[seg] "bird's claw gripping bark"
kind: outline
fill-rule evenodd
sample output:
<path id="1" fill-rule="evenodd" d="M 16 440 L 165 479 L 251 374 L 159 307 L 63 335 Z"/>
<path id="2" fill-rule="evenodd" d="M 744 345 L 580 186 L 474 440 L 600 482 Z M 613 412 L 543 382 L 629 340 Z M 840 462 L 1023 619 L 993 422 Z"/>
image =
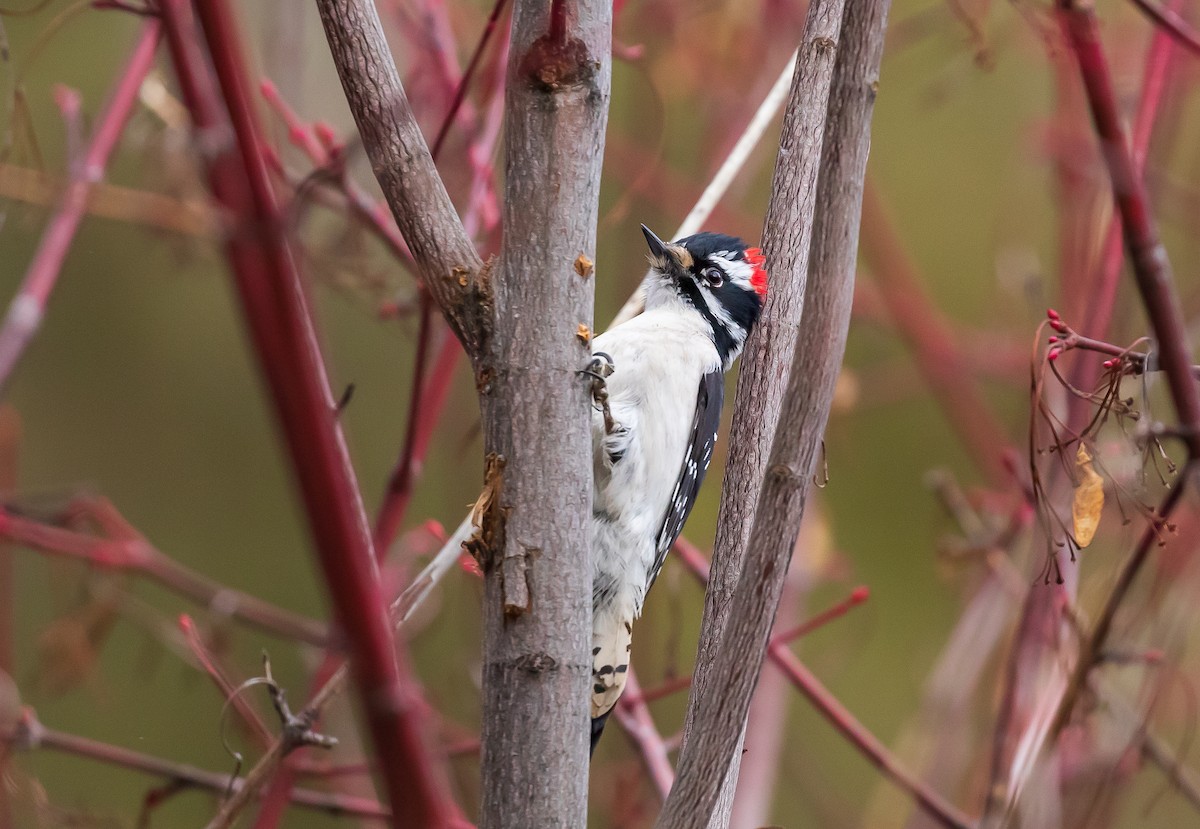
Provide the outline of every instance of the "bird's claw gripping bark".
<path id="1" fill-rule="evenodd" d="M 603 416 L 606 434 L 612 434 L 617 427 L 610 410 L 608 399 L 606 380 L 615 370 L 615 366 L 611 356 L 603 352 L 596 352 L 587 366 L 579 372 L 590 377 L 590 389 L 596 410 L 601 412 Z"/>

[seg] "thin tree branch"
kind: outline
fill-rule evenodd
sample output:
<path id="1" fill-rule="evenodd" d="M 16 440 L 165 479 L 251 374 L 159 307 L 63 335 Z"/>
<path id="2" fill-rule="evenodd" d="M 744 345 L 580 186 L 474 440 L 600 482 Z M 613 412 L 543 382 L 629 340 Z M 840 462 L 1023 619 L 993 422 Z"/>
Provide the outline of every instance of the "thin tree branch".
<path id="1" fill-rule="evenodd" d="M 147 18 L 142 24 L 131 57 L 119 76 L 104 110 L 97 120 L 91 141 L 81 159 L 72 159 L 72 172 L 60 206 L 44 231 L 40 245 L 8 310 L 0 330 L 0 392 L 4 389 L 15 367 L 41 324 L 49 298 L 55 287 L 78 228 L 86 213 L 91 185 L 103 178 L 109 157 L 119 140 L 137 99 L 139 88 L 152 66 L 160 35 L 160 25 L 157 19 Z"/>
<path id="2" fill-rule="evenodd" d="M 914 799 L 927 814 L 949 829 L 973 829 L 974 821 L 929 788 L 900 764 L 884 744 L 872 735 L 803 664 L 786 646 L 775 642 L 770 649 L 770 659 L 792 682 L 799 691 L 812 702 L 825 719 L 886 775 L 888 779 Z"/>
<path id="3" fill-rule="evenodd" d="M 1155 23 L 1158 29 L 1166 33 L 1181 46 L 1196 55 L 1200 55 L 1200 36 L 1186 20 L 1172 9 L 1162 6 L 1151 0 L 1132 0 L 1135 6 L 1144 14 Z"/>
<path id="4" fill-rule="evenodd" d="M 61 528 L 20 516 L 7 509 L 0 508 L 0 536 L 13 543 L 49 554 L 77 559 L 97 568 L 131 572 L 146 577 L 210 610 L 214 614 L 235 619 L 277 636 L 319 646 L 328 646 L 331 642 L 328 629 L 323 623 L 279 607 L 250 594 L 225 586 L 189 569 L 163 553 L 139 535 L 136 539 L 105 539 Z"/>
<path id="5" fill-rule="evenodd" d="M 1110 178 L 1135 279 L 1154 333 L 1160 362 L 1185 436 L 1184 441 L 1192 459 L 1200 459 L 1200 393 L 1191 375 L 1191 351 L 1181 307 L 1174 288 L 1170 263 L 1159 237 L 1145 185 L 1133 155 L 1113 87 L 1108 62 L 1102 47 L 1094 10 L 1085 0 L 1057 0 L 1060 21 L 1078 61 L 1088 100 Z"/>
<path id="6" fill-rule="evenodd" d="M 972 827 L 971 821 L 934 791 L 905 769 L 901 761 L 836 699 L 788 648 L 786 643 L 777 638 L 770 642 L 767 653 L 773 663 L 811 703 L 823 717 L 848 739 L 851 744 L 902 790 L 914 797 L 918 804 L 940 823 L 948 826 Z M 675 552 L 685 567 L 702 585 L 706 585 L 710 574 L 708 565 L 702 553 L 690 543 L 681 539 L 676 541 Z"/>
<path id="7" fill-rule="evenodd" d="M 726 470 L 695 673 L 675 783 L 658 821 L 660 829 L 726 825 L 728 810 L 714 819 L 713 810 L 719 799 L 731 806 L 737 778 L 738 747 L 798 531 L 811 470 L 823 432 L 849 320 L 863 170 L 853 169 L 858 160 L 865 163 L 878 54 L 871 60 L 874 39 L 881 49 L 885 2 L 853 4 L 854 29 L 843 32 L 844 5 L 838 0 L 818 0 L 809 6 L 785 118 L 763 240 L 771 284 L 765 311 L 748 343 L 738 386 L 730 442 L 741 450 Z M 821 298 L 811 321 L 804 317 L 809 272 L 818 274 Z M 836 230 L 848 234 L 849 250 L 840 250 L 823 236 Z M 810 244 L 819 248 L 821 270 L 810 270 Z M 837 134 L 825 145 L 826 129 L 846 117 Z M 813 217 L 816 204 L 822 208 L 819 232 Z M 791 368 L 786 393 L 779 381 Z M 827 160 L 822 158 L 822 146 L 830 147 Z M 811 353 L 798 343 L 813 343 Z M 801 408 L 811 399 L 813 410 Z"/>
<path id="8" fill-rule="evenodd" d="M 402 663 L 405 653 L 393 638 L 361 497 L 337 419 L 337 414 L 297 269 L 286 239 L 284 217 L 272 189 L 237 29 L 225 0 L 202 0 L 197 7 L 221 91 L 214 87 L 184 0 L 166 0 L 162 7 L 173 58 L 197 131 L 226 138 L 209 160 L 209 176 L 216 198 L 239 218 L 240 230 L 228 238 L 227 250 L 261 368 L 267 378 L 286 441 L 337 618 L 347 637 L 363 710 L 398 826 L 445 826 L 456 811 L 448 798 L 446 778 L 424 742 L 417 688 Z"/>
<path id="9" fill-rule="evenodd" d="M 0 734 L 0 745 L 13 745 L 23 750 L 51 750 L 155 776 L 188 787 L 220 793 L 227 791 L 241 792 L 246 778 L 231 778 L 228 774 L 208 771 L 144 754 L 139 752 L 45 727 L 27 710 L 24 718 L 9 734 Z M 292 793 L 292 802 L 298 806 L 334 815 L 386 821 L 391 815 L 384 805 L 369 799 L 296 788 Z"/>
<path id="10" fill-rule="evenodd" d="M 414 116 L 387 45 L 375 5 L 368 0 L 317 0 L 317 5 L 342 85 L 373 169 L 402 234 L 422 274 L 423 281 L 474 362 L 481 357 L 488 333 L 491 288 L 488 275 L 450 200 Z"/>
<path id="11" fill-rule="evenodd" d="M 669 750 L 658 729 L 650 712 L 636 676 L 631 669 L 626 682 L 625 690 L 615 709 L 615 717 L 641 756 L 645 768 L 660 800 L 665 800 L 675 779 L 674 770 L 669 758 Z"/>

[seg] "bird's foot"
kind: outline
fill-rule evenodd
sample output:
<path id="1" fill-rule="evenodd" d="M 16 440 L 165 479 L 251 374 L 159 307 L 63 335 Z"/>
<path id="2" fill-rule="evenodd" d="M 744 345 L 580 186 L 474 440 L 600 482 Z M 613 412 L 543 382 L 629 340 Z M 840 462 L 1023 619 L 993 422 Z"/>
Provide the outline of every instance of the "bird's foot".
<path id="1" fill-rule="evenodd" d="M 615 371 L 615 365 L 610 355 L 603 352 L 596 352 L 587 366 L 578 373 L 590 377 L 590 390 L 596 410 L 601 412 L 603 416 L 606 434 L 612 434 L 618 427 L 612 416 L 609 404 L 606 380 Z"/>

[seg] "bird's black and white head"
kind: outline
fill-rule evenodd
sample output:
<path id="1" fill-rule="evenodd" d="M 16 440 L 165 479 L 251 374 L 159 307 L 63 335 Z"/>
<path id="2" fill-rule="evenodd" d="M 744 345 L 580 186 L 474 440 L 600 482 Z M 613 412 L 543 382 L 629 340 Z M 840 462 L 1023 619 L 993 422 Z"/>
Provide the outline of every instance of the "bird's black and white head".
<path id="1" fill-rule="evenodd" d="M 646 310 L 672 304 L 680 305 L 700 315 L 711 329 L 713 341 L 721 358 L 724 369 L 728 369 L 740 353 L 765 301 L 767 288 L 767 276 L 761 251 L 750 247 L 740 238 L 706 231 L 666 244 L 643 224 L 642 229 L 650 249 L 651 277 L 647 284 Z"/>

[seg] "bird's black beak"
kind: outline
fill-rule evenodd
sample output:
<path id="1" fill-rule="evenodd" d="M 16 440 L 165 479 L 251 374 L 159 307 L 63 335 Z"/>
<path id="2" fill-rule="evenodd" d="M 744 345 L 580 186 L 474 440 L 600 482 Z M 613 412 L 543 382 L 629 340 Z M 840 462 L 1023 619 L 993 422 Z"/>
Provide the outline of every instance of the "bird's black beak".
<path id="1" fill-rule="evenodd" d="M 662 241 L 657 235 L 642 223 L 641 229 L 645 237 L 651 253 L 656 259 L 667 259 L 670 254 L 667 244 Z"/>
<path id="2" fill-rule="evenodd" d="M 691 255 L 682 245 L 666 243 L 644 225 L 640 225 L 649 247 L 651 263 L 663 273 L 678 278 L 692 266 L 693 262 Z"/>

